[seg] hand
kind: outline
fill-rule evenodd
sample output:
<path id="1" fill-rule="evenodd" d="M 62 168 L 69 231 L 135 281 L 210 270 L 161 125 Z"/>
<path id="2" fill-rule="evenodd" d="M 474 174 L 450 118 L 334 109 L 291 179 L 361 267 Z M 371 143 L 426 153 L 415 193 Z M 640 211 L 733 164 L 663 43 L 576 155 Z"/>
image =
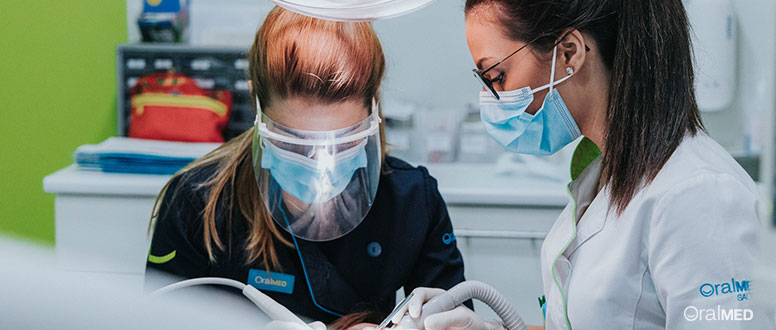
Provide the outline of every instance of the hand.
<path id="1" fill-rule="evenodd" d="M 447 291 L 446 290 L 435 288 L 418 287 L 412 291 L 414 295 L 409 301 L 391 320 L 393 324 L 398 324 L 406 312 L 408 312 L 411 318 L 416 319 L 420 317 L 423 304 L 424 304 L 433 298 Z"/>
<path id="2" fill-rule="evenodd" d="M 328 330 L 325 324 L 318 321 L 310 323 L 305 326 L 305 325 L 294 322 L 282 321 L 272 321 L 266 325 L 263 329 L 266 330 L 320 330 Z"/>
<path id="3" fill-rule="evenodd" d="M 506 330 L 505 326 L 500 322 L 484 320 L 471 310 L 465 306 L 461 305 L 452 310 L 431 315 L 424 320 L 424 326 L 426 330 L 456 330 L 460 329 L 477 330 Z"/>
<path id="4" fill-rule="evenodd" d="M 462 329 L 485 330 L 505 330 L 504 326 L 501 322 L 485 321 L 470 309 L 461 305 L 452 310 L 427 316 L 423 323 L 426 330 L 444 330 Z M 393 324 L 398 324 L 402 320 L 402 316 L 407 312 L 411 318 L 417 320 L 420 316 L 423 305 L 433 298 L 447 291 L 446 290 L 435 288 L 426 288 L 423 287 L 413 290 L 414 295 L 401 311 L 392 319 Z"/>

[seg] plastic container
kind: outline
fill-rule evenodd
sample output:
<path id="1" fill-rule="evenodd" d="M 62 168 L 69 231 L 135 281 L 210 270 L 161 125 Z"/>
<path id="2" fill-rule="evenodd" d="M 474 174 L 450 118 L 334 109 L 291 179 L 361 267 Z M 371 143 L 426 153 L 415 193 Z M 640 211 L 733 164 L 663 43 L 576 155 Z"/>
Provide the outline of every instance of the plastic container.
<path id="1" fill-rule="evenodd" d="M 461 122 L 459 130 L 458 153 L 457 161 L 461 162 L 480 163 L 494 163 L 505 150 L 488 135 L 480 119 L 479 109 L 470 104 L 467 109 L 468 111 Z"/>

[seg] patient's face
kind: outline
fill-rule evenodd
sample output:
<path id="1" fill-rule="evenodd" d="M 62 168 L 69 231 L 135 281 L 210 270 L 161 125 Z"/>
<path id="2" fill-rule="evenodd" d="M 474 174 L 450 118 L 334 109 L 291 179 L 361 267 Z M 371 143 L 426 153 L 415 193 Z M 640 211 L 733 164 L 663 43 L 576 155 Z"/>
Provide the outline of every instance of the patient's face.
<path id="1" fill-rule="evenodd" d="M 263 110 L 266 116 L 278 123 L 284 126 L 302 130 L 315 131 L 322 131 L 335 130 L 351 126 L 359 123 L 368 117 L 369 113 L 369 109 L 360 101 L 346 101 L 327 104 L 313 98 L 297 97 L 283 99 L 277 98 L 272 100 L 271 105 Z"/>

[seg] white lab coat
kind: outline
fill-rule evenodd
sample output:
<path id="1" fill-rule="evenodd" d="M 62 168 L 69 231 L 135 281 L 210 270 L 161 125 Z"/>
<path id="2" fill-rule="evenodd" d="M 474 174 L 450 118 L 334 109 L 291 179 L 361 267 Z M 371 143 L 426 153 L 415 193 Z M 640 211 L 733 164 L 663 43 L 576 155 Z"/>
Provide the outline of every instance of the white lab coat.
<path id="1" fill-rule="evenodd" d="M 554 224 L 543 244 L 541 254 L 543 285 L 547 303 L 545 326 L 549 330 L 573 328 L 586 330 L 617 329 L 771 329 L 755 309 L 752 321 L 709 321 L 709 308 L 716 314 L 729 313 L 726 309 L 753 309 L 746 281 L 752 280 L 757 251 L 756 237 L 759 224 L 757 213 L 758 195 L 754 182 L 726 151 L 705 133 L 695 135 L 686 137 L 653 181 L 638 192 L 619 217 L 610 203 L 607 186 L 598 194 L 595 190 L 600 170 L 600 157 L 593 161 L 569 186 L 570 202 Z M 733 317 L 747 318 L 752 316 L 746 312 L 733 310 Z M 578 214 L 585 206 L 589 207 L 576 225 Z M 700 313 L 705 320 L 692 320 Z"/>

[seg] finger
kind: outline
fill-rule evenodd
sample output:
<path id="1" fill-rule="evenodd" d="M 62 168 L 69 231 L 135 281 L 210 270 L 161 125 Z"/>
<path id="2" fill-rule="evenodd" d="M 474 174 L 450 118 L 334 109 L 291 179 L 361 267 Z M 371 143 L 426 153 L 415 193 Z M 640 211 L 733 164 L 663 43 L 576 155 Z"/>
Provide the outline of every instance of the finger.
<path id="1" fill-rule="evenodd" d="M 398 324 L 407 312 L 409 310 L 410 306 L 414 304 L 418 304 L 423 305 L 424 300 L 423 298 L 425 294 L 424 292 L 425 288 L 414 288 L 416 289 L 411 291 L 414 295 L 402 308 L 398 310 L 391 320 L 394 324 Z"/>
<path id="2" fill-rule="evenodd" d="M 467 329 L 472 328 L 478 316 L 466 307 L 460 306 L 452 310 L 431 315 L 425 318 L 424 325 L 426 330 L 439 330 L 453 328 L 458 328 Z"/>
<path id="3" fill-rule="evenodd" d="M 413 292 L 414 295 L 406 305 L 406 310 L 412 318 L 417 318 L 420 316 L 423 304 L 424 304 L 434 297 L 446 291 L 445 290 L 436 288 L 426 288 L 422 287 L 420 288 L 416 288 Z M 399 314 L 403 314 L 404 310 L 403 312 Z"/>
<path id="4" fill-rule="evenodd" d="M 435 297 L 447 291 L 446 290 L 435 288 L 419 288 L 414 291 L 419 291 L 420 294 L 416 293 L 415 297 L 407 304 L 409 313 L 412 318 L 416 318 L 420 317 L 422 310 L 422 306 L 430 300 Z"/>

